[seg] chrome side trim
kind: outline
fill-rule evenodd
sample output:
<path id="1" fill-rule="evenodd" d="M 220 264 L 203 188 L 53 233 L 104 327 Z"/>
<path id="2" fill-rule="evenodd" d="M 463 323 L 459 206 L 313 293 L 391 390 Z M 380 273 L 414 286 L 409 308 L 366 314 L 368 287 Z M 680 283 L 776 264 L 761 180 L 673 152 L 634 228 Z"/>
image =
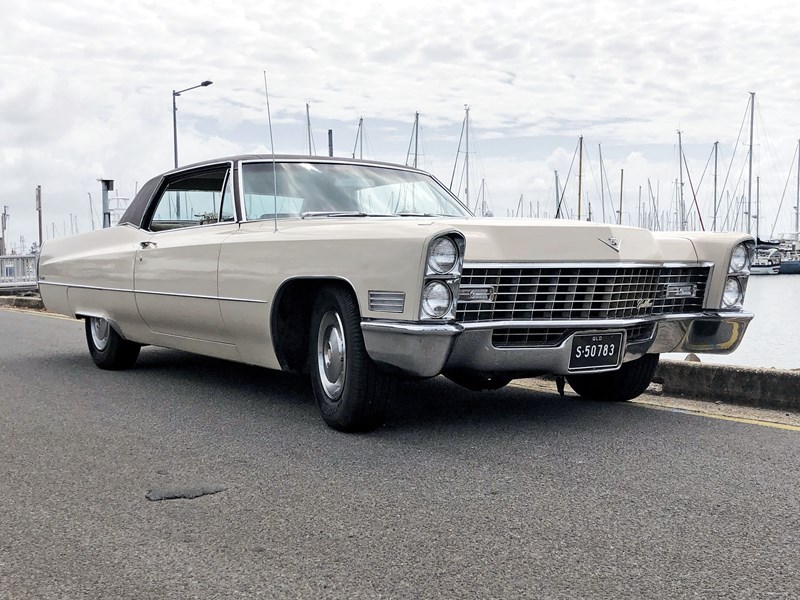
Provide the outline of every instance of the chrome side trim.
<path id="1" fill-rule="evenodd" d="M 40 279 L 39 284 L 72 288 L 87 289 L 102 291 L 120 292 L 153 295 L 212 300 L 264 304 L 268 304 L 268 301 L 252 299 L 188 294 L 168 292 L 164 292 L 123 288 L 115 288 L 100 286 L 93 286 L 55 282 L 41 281 Z"/>

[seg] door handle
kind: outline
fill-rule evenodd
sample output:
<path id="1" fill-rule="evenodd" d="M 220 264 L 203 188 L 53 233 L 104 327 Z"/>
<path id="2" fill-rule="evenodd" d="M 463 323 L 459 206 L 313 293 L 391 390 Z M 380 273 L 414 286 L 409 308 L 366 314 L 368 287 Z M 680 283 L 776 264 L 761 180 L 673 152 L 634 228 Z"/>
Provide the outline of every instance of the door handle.
<path id="1" fill-rule="evenodd" d="M 157 246 L 156 242 L 150 241 L 144 241 L 140 242 L 140 248 L 142 249 L 146 249 L 150 247 L 154 247 L 153 248 L 157 247 Z"/>

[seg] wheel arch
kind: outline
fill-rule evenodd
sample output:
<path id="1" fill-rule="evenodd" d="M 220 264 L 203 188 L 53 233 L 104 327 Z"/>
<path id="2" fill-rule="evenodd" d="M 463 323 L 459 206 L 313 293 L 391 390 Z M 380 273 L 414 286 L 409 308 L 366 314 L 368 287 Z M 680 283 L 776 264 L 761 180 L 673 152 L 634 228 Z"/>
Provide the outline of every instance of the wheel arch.
<path id="1" fill-rule="evenodd" d="M 90 318 L 96 318 L 106 320 L 114 331 L 124 340 L 128 341 L 128 339 L 123 332 L 117 321 L 111 318 L 105 313 L 98 311 L 92 311 L 80 310 L 75 312 L 75 317 L 78 319 L 86 320 Z"/>
<path id="2" fill-rule="evenodd" d="M 276 291 L 270 315 L 270 330 L 274 352 L 282 370 L 303 373 L 308 372 L 307 351 L 309 342 L 311 311 L 319 291 L 328 286 L 335 286 L 345 289 L 352 294 L 361 313 L 361 307 L 353 284 L 345 278 L 336 276 L 307 277 L 301 276 L 284 281 Z"/>

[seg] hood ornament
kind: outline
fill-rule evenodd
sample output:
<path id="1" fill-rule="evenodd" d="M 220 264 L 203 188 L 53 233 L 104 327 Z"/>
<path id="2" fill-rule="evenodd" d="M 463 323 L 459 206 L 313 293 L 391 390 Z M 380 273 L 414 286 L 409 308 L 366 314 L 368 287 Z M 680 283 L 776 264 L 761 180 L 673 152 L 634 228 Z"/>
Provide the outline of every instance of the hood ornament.
<path id="1" fill-rule="evenodd" d="M 598 238 L 597 239 L 618 253 L 620 250 L 620 240 L 613 236 L 606 239 Z"/>

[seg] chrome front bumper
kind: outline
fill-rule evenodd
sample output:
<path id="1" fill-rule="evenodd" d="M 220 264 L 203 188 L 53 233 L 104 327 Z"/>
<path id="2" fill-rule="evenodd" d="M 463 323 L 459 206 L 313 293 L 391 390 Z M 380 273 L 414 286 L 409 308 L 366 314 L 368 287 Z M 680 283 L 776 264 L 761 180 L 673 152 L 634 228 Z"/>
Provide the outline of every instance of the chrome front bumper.
<path id="1" fill-rule="evenodd" d="M 541 323 L 505 323 L 433 324 L 364 320 L 361 325 L 366 349 L 372 359 L 379 364 L 412 376 L 432 377 L 446 371 L 457 371 L 490 374 L 504 373 L 516 377 L 532 376 L 544 374 L 570 374 L 569 361 L 572 344 L 572 334 L 556 347 L 493 347 L 491 334 L 495 328 L 520 327 L 526 328 L 555 326 L 580 329 L 579 333 L 607 332 L 645 323 L 655 323 L 653 334 L 649 339 L 627 343 L 623 363 L 649 353 L 684 352 L 726 354 L 734 351 L 741 341 L 753 314 L 741 312 L 706 312 L 701 314 L 668 316 L 656 319 L 637 319 L 624 321 Z M 596 369 L 605 372 L 619 367 Z"/>

